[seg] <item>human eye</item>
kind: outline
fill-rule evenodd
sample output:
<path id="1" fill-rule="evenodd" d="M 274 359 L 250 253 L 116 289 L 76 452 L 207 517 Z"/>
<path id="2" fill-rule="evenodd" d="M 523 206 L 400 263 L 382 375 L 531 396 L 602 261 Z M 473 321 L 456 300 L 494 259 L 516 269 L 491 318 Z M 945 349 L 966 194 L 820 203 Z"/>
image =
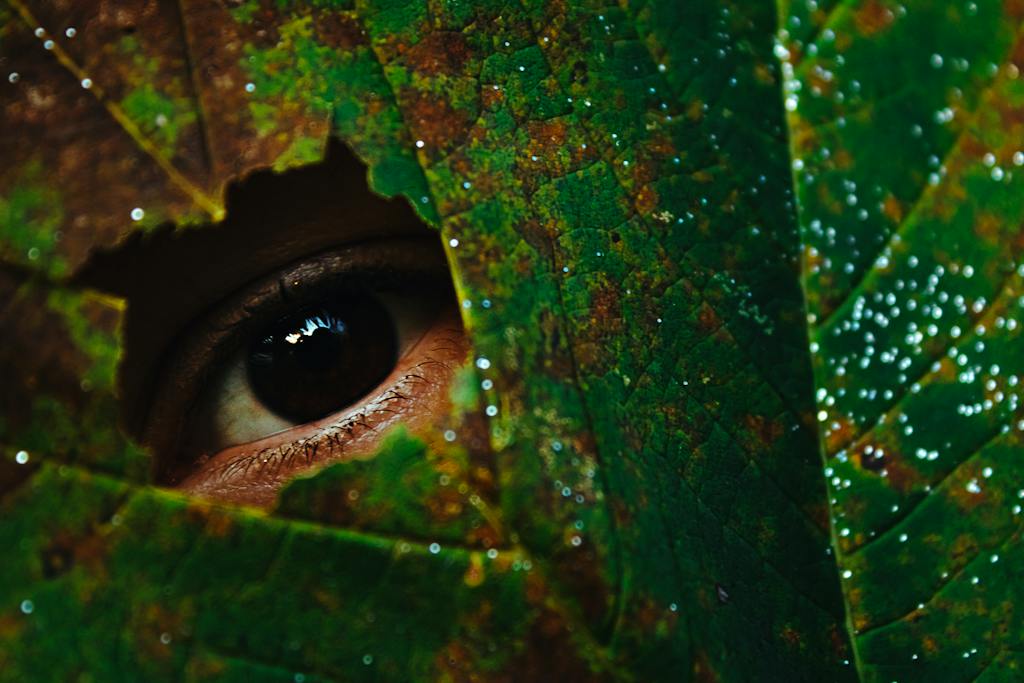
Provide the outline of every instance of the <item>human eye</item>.
<path id="1" fill-rule="evenodd" d="M 245 211 L 219 238 L 185 235 L 183 247 L 175 236 L 119 255 L 121 265 L 136 272 L 127 288 L 129 316 L 122 378 L 135 435 L 154 452 L 156 482 L 205 498 L 261 506 L 272 504 L 279 489 L 295 475 L 332 462 L 372 455 L 387 430 L 399 424 L 428 439 L 439 433 L 447 413 L 450 378 L 468 355 L 446 259 L 437 235 L 374 197 L 353 194 L 353 201 L 328 201 L 310 221 L 276 220 L 256 210 Z M 307 201 L 300 193 L 285 199 Z M 210 260 L 219 249 L 226 257 Z"/>
<path id="2" fill-rule="evenodd" d="M 432 421 L 443 416 L 449 377 L 465 356 L 465 344 L 442 258 L 426 241 L 394 240 L 375 244 L 362 244 L 315 256 L 272 275 L 233 295 L 190 332 L 168 367 L 146 435 L 156 445 L 160 459 L 158 477 L 164 483 L 207 497 L 254 504 L 270 504 L 278 488 L 292 476 L 312 466 L 371 453 L 384 430 L 398 423 L 429 430 Z"/>

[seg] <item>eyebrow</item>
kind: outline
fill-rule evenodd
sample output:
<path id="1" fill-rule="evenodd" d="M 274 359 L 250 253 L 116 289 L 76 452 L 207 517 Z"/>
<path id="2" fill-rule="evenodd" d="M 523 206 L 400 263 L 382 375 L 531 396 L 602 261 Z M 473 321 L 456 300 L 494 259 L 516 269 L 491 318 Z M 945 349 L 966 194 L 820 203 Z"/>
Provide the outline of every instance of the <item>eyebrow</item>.
<path id="1" fill-rule="evenodd" d="M 161 358 L 170 344 L 188 324 L 236 289 L 289 263 L 330 248 L 381 237 L 418 236 L 433 234 L 403 198 L 387 199 L 370 191 L 366 181 L 367 168 L 344 144 L 332 139 L 322 163 L 278 173 L 271 170 L 258 171 L 227 188 L 227 217 L 220 223 L 189 227 L 165 225 L 149 233 L 136 233 L 115 247 L 94 252 L 75 278 L 76 284 L 120 296 L 127 301 L 120 383 L 125 406 L 125 427 L 136 433 L 145 417 L 146 401 L 132 399 L 149 396 Z"/>

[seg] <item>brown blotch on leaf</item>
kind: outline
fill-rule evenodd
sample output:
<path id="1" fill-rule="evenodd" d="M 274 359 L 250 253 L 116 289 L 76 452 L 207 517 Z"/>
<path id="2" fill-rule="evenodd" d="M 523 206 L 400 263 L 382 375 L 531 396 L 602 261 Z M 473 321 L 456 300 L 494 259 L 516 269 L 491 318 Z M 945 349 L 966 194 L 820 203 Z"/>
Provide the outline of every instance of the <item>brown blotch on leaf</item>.
<path id="1" fill-rule="evenodd" d="M 836 452 L 852 439 L 855 437 L 857 430 L 856 425 L 849 419 L 844 416 L 839 415 L 829 417 L 832 425 L 826 437 L 826 444 L 827 452 L 832 453 Z"/>
<path id="2" fill-rule="evenodd" d="M 428 34 L 405 53 L 404 62 L 411 69 L 427 76 L 444 75 L 463 75 L 472 56 L 471 48 L 463 34 L 458 32 L 439 31 Z"/>
<path id="3" fill-rule="evenodd" d="M 591 319 L 593 324 L 599 327 L 606 333 L 610 332 L 616 334 L 621 330 L 623 320 L 620 305 L 620 291 L 618 286 L 607 282 L 601 282 L 591 294 Z"/>
<path id="4" fill-rule="evenodd" d="M 650 214 L 658 208 L 660 200 L 658 193 L 650 185 L 646 185 L 636 194 L 635 204 L 638 212 L 645 215 Z"/>
<path id="5" fill-rule="evenodd" d="M 215 538 L 224 538 L 235 528 L 236 522 L 233 517 L 221 510 L 198 500 L 191 499 L 185 513 L 190 522 L 202 525 L 206 535 Z"/>
<path id="6" fill-rule="evenodd" d="M 709 334 L 721 328 L 723 324 L 722 320 L 712 308 L 706 303 L 702 303 L 697 313 L 697 321 L 700 332 L 704 334 Z"/>
<path id="7" fill-rule="evenodd" d="M 540 156 L 553 156 L 562 151 L 566 140 L 567 132 L 567 124 L 565 119 L 550 119 L 539 121 L 530 121 L 526 123 L 526 129 L 530 142 L 528 153 Z"/>
<path id="8" fill-rule="evenodd" d="M 554 236 L 553 231 L 548 229 L 537 220 L 528 220 L 516 224 L 517 231 L 524 240 L 549 262 L 553 262 L 554 253 L 552 247 Z"/>
<path id="9" fill-rule="evenodd" d="M 525 645 L 519 654 L 509 661 L 504 673 L 498 675 L 492 680 L 501 681 L 559 681 L 563 683 L 601 681 L 607 678 L 592 670 L 590 662 L 578 656 L 578 648 L 574 645 L 569 626 L 561 615 L 545 607 L 531 624 L 525 638 Z"/>
<path id="10" fill-rule="evenodd" d="M 319 13 L 313 24 L 318 41 L 344 51 L 350 51 L 358 47 L 368 45 L 369 41 L 365 30 L 360 23 L 354 13 L 348 12 L 331 11 Z"/>
<path id="11" fill-rule="evenodd" d="M 1007 226 L 1003 218 L 980 208 L 976 214 L 972 227 L 974 234 L 984 242 L 993 245 L 999 245 L 1011 240 L 1019 241 L 1021 237 L 1020 231 L 1014 225 L 1012 237 L 1005 234 Z"/>
<path id="12" fill-rule="evenodd" d="M 1003 0 L 1003 10 L 1006 15 L 1011 18 L 1018 21 L 1024 18 L 1024 0 Z"/>
<path id="13" fill-rule="evenodd" d="M 883 200 L 882 210 L 884 215 L 895 224 L 902 223 L 904 215 L 904 208 L 902 203 L 894 196 L 890 194 Z"/>
<path id="14" fill-rule="evenodd" d="M 778 421 L 769 419 L 762 415 L 747 414 L 744 418 L 744 424 L 747 431 L 755 435 L 758 441 L 769 447 L 777 440 L 783 436 L 784 430 L 783 425 Z"/>
<path id="15" fill-rule="evenodd" d="M 884 456 L 877 459 L 878 463 L 873 470 L 865 465 L 862 454 L 861 464 L 864 469 L 877 472 L 878 476 L 884 476 L 891 488 L 901 493 L 909 493 L 921 483 L 921 475 L 917 469 L 908 466 L 901 453 L 886 446 L 884 450 Z"/>
<path id="16" fill-rule="evenodd" d="M 64 529 L 54 534 L 50 541 L 40 554 L 40 561 L 44 578 L 54 579 L 70 571 L 75 565 L 85 566 L 89 572 L 95 574 L 101 572 L 108 553 L 108 545 L 104 536 L 93 526 L 83 531 L 70 532 Z"/>
<path id="17" fill-rule="evenodd" d="M 712 667 L 711 660 L 707 653 L 701 649 L 694 653 L 693 662 L 693 673 L 692 680 L 696 683 L 717 683 L 721 680 L 718 674 Z"/>
<path id="18" fill-rule="evenodd" d="M 887 29 L 895 21 L 895 14 L 888 6 L 879 0 L 869 0 L 855 13 L 855 23 L 859 32 L 865 36 L 872 36 Z"/>
<path id="19" fill-rule="evenodd" d="M 424 152 L 436 157 L 441 156 L 449 150 L 457 146 L 465 138 L 471 123 L 469 112 L 454 109 L 447 100 L 432 93 L 415 91 L 407 89 L 402 94 L 403 108 L 409 124 L 410 133 L 413 138 L 424 142 Z"/>
<path id="20" fill-rule="evenodd" d="M 689 105 L 686 112 L 686 117 L 693 121 L 701 121 L 704 117 L 704 102 L 695 98 Z"/>

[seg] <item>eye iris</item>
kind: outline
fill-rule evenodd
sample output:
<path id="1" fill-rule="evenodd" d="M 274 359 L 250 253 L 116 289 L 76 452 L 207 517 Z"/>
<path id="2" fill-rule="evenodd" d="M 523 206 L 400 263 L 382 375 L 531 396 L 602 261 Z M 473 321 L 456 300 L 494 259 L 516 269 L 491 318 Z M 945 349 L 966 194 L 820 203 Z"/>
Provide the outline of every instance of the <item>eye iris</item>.
<path id="1" fill-rule="evenodd" d="M 276 322 L 256 337 L 250 347 L 247 362 L 248 378 L 256 397 L 270 410 L 282 417 L 300 423 L 321 418 L 350 404 L 365 394 L 386 377 L 397 361 L 397 341 L 394 326 L 388 313 L 376 299 L 363 293 L 341 297 L 303 309 Z"/>

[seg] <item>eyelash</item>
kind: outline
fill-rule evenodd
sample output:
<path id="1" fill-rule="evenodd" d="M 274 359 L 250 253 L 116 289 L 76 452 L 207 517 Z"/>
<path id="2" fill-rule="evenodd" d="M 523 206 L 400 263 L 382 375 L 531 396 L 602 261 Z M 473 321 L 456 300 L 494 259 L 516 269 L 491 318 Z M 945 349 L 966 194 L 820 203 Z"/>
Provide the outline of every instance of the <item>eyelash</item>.
<path id="1" fill-rule="evenodd" d="M 317 464 L 316 454 L 323 447 L 328 450 L 332 447 L 340 449 L 344 448 L 346 442 L 354 438 L 353 429 L 358 426 L 362 426 L 371 431 L 375 431 L 374 427 L 366 422 L 370 415 L 394 411 L 382 407 L 368 412 L 361 410 L 353 416 L 348 416 L 340 423 L 333 424 L 323 429 L 315 436 L 264 449 L 255 453 L 241 457 L 211 471 L 210 474 L 223 479 L 239 471 L 248 476 L 253 465 L 260 465 L 259 473 L 274 466 L 278 470 L 294 463 L 300 448 L 304 457 L 304 464 L 311 466 Z M 395 390 L 409 379 L 416 379 L 431 384 L 429 380 L 413 373 L 407 373 L 398 379 L 377 402 L 392 401 L 410 401 L 410 398 Z M 417 368 L 427 363 L 436 363 L 442 365 L 449 374 L 454 372 L 454 367 L 427 354 L 424 361 L 413 367 Z M 341 432 L 347 432 L 345 439 L 341 437 Z M 438 351 L 436 347 L 430 353 Z"/>

